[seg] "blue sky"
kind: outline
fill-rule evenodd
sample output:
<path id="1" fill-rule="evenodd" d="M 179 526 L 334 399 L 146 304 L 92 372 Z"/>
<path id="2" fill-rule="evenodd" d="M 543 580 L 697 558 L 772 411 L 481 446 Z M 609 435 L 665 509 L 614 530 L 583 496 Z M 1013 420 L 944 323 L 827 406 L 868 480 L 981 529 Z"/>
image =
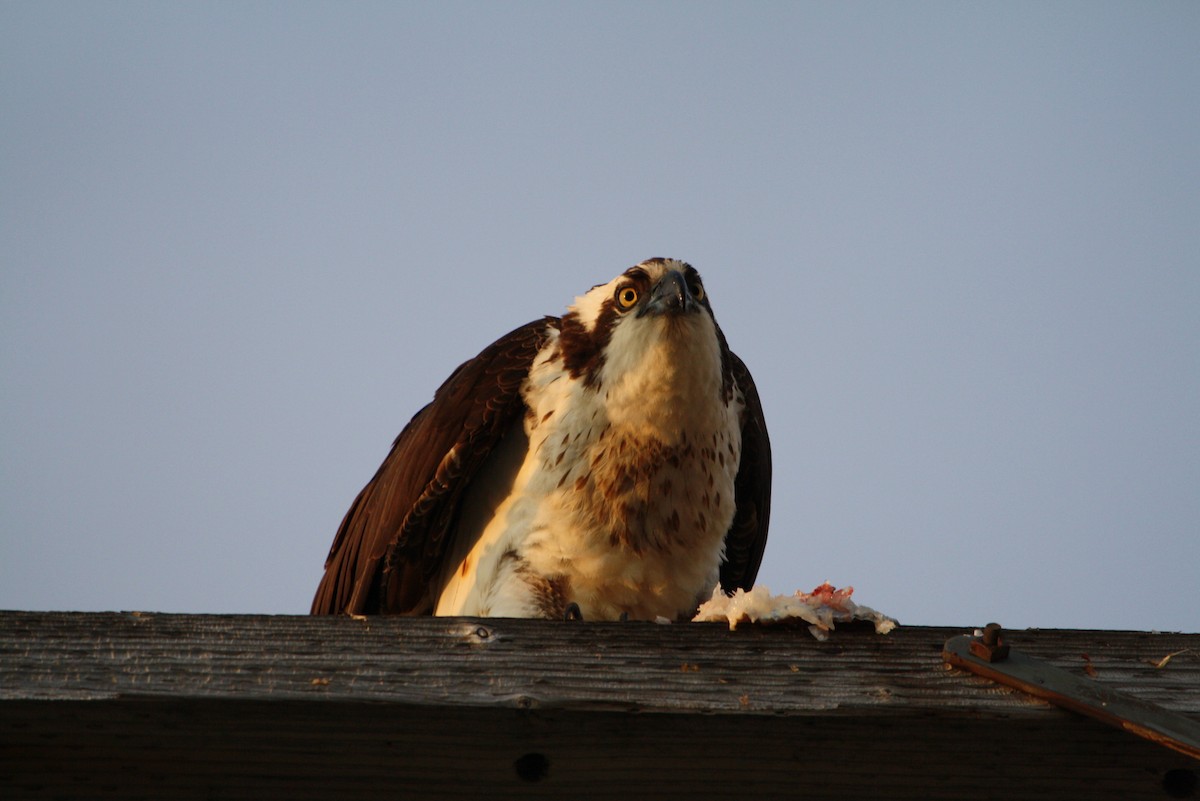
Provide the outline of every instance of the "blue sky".
<path id="1" fill-rule="evenodd" d="M 772 531 L 759 581 L 780 593 L 828 581 L 856 587 L 856 598 L 908 623 L 1200 630 L 1200 49 L 1200 5 L 1193 3 L 509 3 L 7 3 L 0 17 L 0 608 L 304 613 L 338 522 L 403 425 L 455 366 L 519 323 L 563 311 L 576 295 L 650 255 L 684 258 L 700 270 L 729 343 L 755 372 L 776 454 Z"/>

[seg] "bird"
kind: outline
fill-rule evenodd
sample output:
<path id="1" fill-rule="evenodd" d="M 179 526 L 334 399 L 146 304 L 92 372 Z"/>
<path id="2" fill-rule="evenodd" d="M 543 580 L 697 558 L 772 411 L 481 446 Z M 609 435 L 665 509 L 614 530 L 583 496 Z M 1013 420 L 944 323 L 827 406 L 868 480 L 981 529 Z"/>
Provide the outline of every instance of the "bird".
<path id="1" fill-rule="evenodd" d="M 698 271 L 684 261 L 652 257 L 580 295 L 561 317 L 548 316 L 514 329 L 456 368 L 395 440 L 386 458 L 352 503 L 335 536 L 311 609 L 312 614 L 383 614 L 604 620 L 686 620 L 718 587 L 726 593 L 753 587 L 766 543 L 771 493 L 771 449 L 759 394 L 747 366 L 729 349 Z"/>

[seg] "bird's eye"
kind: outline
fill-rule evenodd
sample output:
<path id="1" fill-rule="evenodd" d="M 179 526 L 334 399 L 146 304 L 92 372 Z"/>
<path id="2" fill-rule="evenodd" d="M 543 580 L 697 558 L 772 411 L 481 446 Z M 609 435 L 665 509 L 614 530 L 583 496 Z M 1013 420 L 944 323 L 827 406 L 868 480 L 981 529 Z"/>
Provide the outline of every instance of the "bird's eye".
<path id="1" fill-rule="evenodd" d="M 703 286 L 698 279 L 696 280 L 688 287 L 694 299 L 699 302 L 703 302 L 705 298 L 705 291 Z"/>
<path id="2" fill-rule="evenodd" d="M 637 302 L 639 296 L 636 288 L 627 285 L 618 289 L 616 293 L 616 300 L 619 308 L 623 311 L 627 311 L 633 307 Z"/>

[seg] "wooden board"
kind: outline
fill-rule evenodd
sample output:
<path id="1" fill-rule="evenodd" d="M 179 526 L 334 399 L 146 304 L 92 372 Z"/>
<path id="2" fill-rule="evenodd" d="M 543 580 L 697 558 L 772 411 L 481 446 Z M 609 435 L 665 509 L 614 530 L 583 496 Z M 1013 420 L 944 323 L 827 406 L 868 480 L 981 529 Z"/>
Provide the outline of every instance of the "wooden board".
<path id="1" fill-rule="evenodd" d="M 333 797 L 702 798 L 726 795 L 819 798 L 1163 798 L 1196 796 L 1197 761 L 945 666 L 941 645 L 967 628 L 903 627 L 883 637 L 868 629 L 840 629 L 819 643 L 802 627 L 624 624 L 494 620 L 0 612 L 0 798 L 328 798 Z M 1200 635 L 1135 632 L 1030 630 L 1009 633 L 1009 642 L 1026 653 L 1187 715 L 1200 716 Z"/>

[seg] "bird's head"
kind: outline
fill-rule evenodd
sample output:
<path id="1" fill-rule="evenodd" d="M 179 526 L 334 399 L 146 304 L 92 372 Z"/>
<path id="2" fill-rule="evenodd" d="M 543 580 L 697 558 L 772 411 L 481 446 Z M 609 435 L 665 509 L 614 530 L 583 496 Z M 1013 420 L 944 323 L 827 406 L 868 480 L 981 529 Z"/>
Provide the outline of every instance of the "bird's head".
<path id="1" fill-rule="evenodd" d="M 688 381 L 728 387 L 728 361 L 724 339 L 714 319 L 707 293 L 698 272 L 689 264 L 674 259 L 653 258 L 636 265 L 605 284 L 597 285 L 576 300 L 562 320 L 560 340 L 565 365 L 570 374 L 592 387 L 634 383 Z"/>

